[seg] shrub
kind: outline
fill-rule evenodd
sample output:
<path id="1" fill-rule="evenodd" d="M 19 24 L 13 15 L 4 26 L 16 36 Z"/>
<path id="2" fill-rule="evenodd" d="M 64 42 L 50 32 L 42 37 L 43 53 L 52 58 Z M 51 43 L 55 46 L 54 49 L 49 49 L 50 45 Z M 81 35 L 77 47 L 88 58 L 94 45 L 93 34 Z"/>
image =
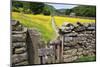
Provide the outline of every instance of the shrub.
<path id="1" fill-rule="evenodd" d="M 31 14 L 33 12 L 29 9 L 25 9 L 24 12 L 26 14 Z"/>
<path id="2" fill-rule="evenodd" d="M 14 7 L 12 7 L 12 11 L 15 12 L 20 12 L 18 8 Z"/>
<path id="3" fill-rule="evenodd" d="M 22 8 L 17 9 L 20 11 L 18 12 L 24 12 L 24 9 Z"/>

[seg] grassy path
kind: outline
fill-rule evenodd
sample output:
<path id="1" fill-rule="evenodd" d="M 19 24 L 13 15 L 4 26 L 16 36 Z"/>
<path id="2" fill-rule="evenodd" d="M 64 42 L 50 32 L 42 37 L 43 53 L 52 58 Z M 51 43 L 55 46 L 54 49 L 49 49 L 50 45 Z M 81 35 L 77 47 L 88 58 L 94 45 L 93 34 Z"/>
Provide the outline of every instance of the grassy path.
<path id="1" fill-rule="evenodd" d="M 57 25 L 56 25 L 54 17 L 51 18 L 52 27 L 56 34 L 56 36 L 60 35 L 58 33 Z"/>

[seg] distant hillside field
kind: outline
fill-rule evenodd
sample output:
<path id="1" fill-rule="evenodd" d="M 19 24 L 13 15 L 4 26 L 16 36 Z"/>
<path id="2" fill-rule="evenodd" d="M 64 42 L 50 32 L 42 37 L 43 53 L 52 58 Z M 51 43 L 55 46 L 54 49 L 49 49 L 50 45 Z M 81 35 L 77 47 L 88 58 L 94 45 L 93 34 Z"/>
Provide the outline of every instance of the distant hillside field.
<path id="1" fill-rule="evenodd" d="M 64 22 L 73 23 L 73 24 L 78 22 L 85 23 L 93 23 L 97 22 L 93 19 L 88 19 L 76 18 L 72 17 L 74 18 L 70 17 L 61 17 L 55 16 L 55 21 L 58 27 L 62 27 L 61 26 Z"/>
<path id="2" fill-rule="evenodd" d="M 26 27 L 31 28 L 35 28 L 36 29 L 41 33 L 43 40 L 48 41 L 55 38 L 56 36 L 56 35 L 52 27 L 51 20 L 51 16 L 46 16 L 41 14 L 37 15 L 29 14 L 25 14 L 14 12 L 12 12 L 12 19 L 20 21 L 21 23 L 22 24 Z M 83 23 L 86 23 L 95 22 L 95 20 L 85 19 L 75 18 L 63 17 L 55 16 L 54 19 L 55 17 L 55 22 L 58 27 L 59 27 L 65 22 L 75 23 L 75 22 L 79 21 Z"/>

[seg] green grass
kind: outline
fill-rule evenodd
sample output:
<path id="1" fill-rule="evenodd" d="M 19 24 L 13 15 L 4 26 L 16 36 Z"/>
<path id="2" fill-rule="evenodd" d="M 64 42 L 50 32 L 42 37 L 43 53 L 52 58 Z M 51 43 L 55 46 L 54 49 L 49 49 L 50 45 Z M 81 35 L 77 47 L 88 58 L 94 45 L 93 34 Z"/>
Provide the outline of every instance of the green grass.
<path id="1" fill-rule="evenodd" d="M 12 19 L 20 21 L 22 25 L 23 25 L 28 28 L 33 28 L 37 29 L 37 32 L 38 30 L 41 34 L 42 39 L 46 41 L 48 41 L 56 38 L 56 35 L 52 27 L 51 20 L 51 16 L 46 16 L 39 14 L 40 15 L 27 14 L 23 14 L 15 12 L 12 12 Z M 89 22 L 95 22 L 95 20 L 85 19 L 80 18 L 76 18 L 62 17 L 55 16 L 55 21 L 58 27 L 59 27 L 64 23 L 62 22 L 67 22 L 74 23 L 78 21 L 82 22 L 86 22 L 84 23 Z"/>
<path id="2" fill-rule="evenodd" d="M 51 17 L 49 16 L 38 15 L 24 14 L 24 15 L 20 13 L 12 12 L 12 19 L 20 21 L 22 25 L 23 25 L 28 28 L 34 28 L 38 30 L 41 34 L 42 39 L 46 41 L 48 41 L 54 38 L 55 37 L 55 33 L 52 28 L 51 23 Z"/>
<path id="3" fill-rule="evenodd" d="M 84 56 L 75 61 L 76 62 L 87 62 L 96 61 L 96 56 Z"/>
<path id="4" fill-rule="evenodd" d="M 55 21 L 57 25 L 57 26 L 61 27 L 61 25 L 65 22 L 72 23 L 73 24 L 77 22 L 86 23 L 95 23 L 95 20 L 93 19 L 87 19 L 81 18 L 69 17 L 61 17 L 55 16 Z"/>

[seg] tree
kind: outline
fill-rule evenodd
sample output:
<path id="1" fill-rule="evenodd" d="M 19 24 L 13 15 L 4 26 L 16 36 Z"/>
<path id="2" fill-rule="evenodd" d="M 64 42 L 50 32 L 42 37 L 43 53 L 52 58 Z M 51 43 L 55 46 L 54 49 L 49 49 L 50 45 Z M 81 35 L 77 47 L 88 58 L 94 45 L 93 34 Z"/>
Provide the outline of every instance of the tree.
<path id="1" fill-rule="evenodd" d="M 76 13 L 77 17 L 78 16 L 91 17 L 95 17 L 96 15 L 96 7 L 94 6 L 86 6 L 80 5 L 82 6 L 79 6 L 72 8 L 72 12 Z"/>
<path id="2" fill-rule="evenodd" d="M 45 4 L 44 8 L 43 9 L 43 14 L 46 15 L 53 15 L 55 10 L 55 8 L 53 6 Z"/>
<path id="3" fill-rule="evenodd" d="M 33 12 L 31 13 L 38 14 L 42 13 L 44 7 L 44 3 L 35 2 L 34 4 L 34 2 L 30 2 L 30 10 Z"/>
<path id="4" fill-rule="evenodd" d="M 72 9 L 66 9 L 66 10 L 65 14 L 68 15 L 72 12 Z"/>
<path id="5" fill-rule="evenodd" d="M 17 1 L 12 1 L 12 6 L 18 8 L 23 7 L 23 2 Z"/>

